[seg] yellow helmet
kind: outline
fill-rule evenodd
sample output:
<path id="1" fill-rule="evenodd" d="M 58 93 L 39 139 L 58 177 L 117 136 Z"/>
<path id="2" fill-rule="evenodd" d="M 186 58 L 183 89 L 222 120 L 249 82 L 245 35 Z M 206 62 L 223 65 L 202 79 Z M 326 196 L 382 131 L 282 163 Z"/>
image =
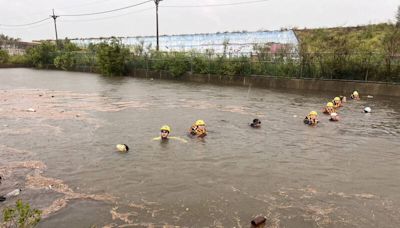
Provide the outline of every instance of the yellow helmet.
<path id="1" fill-rule="evenodd" d="M 353 94 L 354 96 L 358 96 L 359 95 L 357 91 L 354 91 Z"/>
<path id="2" fill-rule="evenodd" d="M 206 125 L 204 121 L 202 120 L 197 120 L 195 123 L 196 126 L 205 126 Z"/>
<path id="3" fill-rule="evenodd" d="M 309 114 L 310 116 L 313 115 L 317 116 L 319 114 L 315 111 L 311 111 Z"/>
<path id="4" fill-rule="evenodd" d="M 161 131 L 166 131 L 171 132 L 171 130 L 169 126 L 167 125 L 165 125 L 161 127 Z"/>
<path id="5" fill-rule="evenodd" d="M 335 96 L 334 101 L 340 101 L 340 97 L 336 97 Z"/>
<path id="6" fill-rule="evenodd" d="M 332 102 L 328 102 L 326 106 L 329 107 L 333 107 L 334 106 Z"/>

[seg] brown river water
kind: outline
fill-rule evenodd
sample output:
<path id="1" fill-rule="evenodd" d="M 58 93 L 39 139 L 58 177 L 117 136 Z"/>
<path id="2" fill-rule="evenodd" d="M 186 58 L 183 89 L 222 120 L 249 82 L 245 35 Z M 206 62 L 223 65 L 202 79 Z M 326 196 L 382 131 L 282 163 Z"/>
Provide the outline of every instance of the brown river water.
<path id="1" fill-rule="evenodd" d="M 105 77 L 93 74 L 23 69 L 0 69 L 0 175 L 4 178 L 0 188 L 0 196 L 19 187 L 23 190 L 19 196 L 0 203 L 0 209 L 13 204 L 19 198 L 44 211 L 39 227 L 167 227 L 249 227 L 253 216 L 262 215 L 267 217 L 267 227 L 291 227 L 295 228 L 322 227 L 400 227 L 400 103 L 398 98 L 386 97 L 364 98 L 360 101 L 348 101 L 340 111 L 341 122 L 329 122 L 327 116 L 320 115 L 321 124 L 314 128 L 303 125 L 302 119 L 311 110 L 321 111 L 322 107 L 337 94 L 325 92 L 283 91 L 121 77 Z M 188 129 L 196 119 L 205 119 L 209 133 L 205 140 L 191 139 L 185 135 Z M 187 143 L 175 140 L 164 143 L 151 140 L 159 135 L 159 128 L 168 123 L 172 129 L 171 135 L 187 139 Z M 123 155 L 114 150 L 117 143 L 126 143 L 132 149 Z M 251 129 L 247 124 L 254 118 L 262 119 L 261 129 Z M 372 108 L 372 114 L 365 114 L 361 111 L 366 105 Z"/>

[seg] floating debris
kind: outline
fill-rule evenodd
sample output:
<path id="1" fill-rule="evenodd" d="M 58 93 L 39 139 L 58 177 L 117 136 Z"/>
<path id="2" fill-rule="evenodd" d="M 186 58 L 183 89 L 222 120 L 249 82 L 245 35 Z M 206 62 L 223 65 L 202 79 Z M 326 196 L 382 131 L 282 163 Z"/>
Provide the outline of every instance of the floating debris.
<path id="1" fill-rule="evenodd" d="M 128 213 L 121 213 L 117 212 L 118 208 L 119 207 L 115 207 L 110 211 L 113 220 L 117 220 L 118 219 L 128 224 L 132 224 L 134 222 L 131 218 L 130 220 L 129 217 L 134 217 L 138 216 L 138 214 L 134 212 Z"/>
<path id="2" fill-rule="evenodd" d="M 123 101 L 117 102 L 112 98 L 104 97 L 98 94 L 92 93 L 94 94 L 75 93 L 70 91 L 51 91 L 52 94 L 51 99 L 43 99 L 49 96 L 42 95 L 49 91 L 47 90 L 16 89 L 8 91 L 0 90 L 0 99 L 4 101 L 0 110 L 0 117 L 9 118 L 35 118 L 47 120 L 57 120 L 74 119 L 79 116 L 84 121 L 93 121 L 95 120 L 88 117 L 90 111 L 109 112 L 116 112 L 124 110 L 128 108 L 140 108 L 144 109 L 150 105 L 149 103 L 140 101 Z M 26 106 L 34 104 L 47 112 L 41 112 L 40 115 L 32 115 L 33 112 L 38 112 L 33 108 L 26 109 Z M 21 110 L 19 112 L 15 110 Z"/>
<path id="3" fill-rule="evenodd" d="M 254 227 L 258 227 L 265 224 L 266 222 L 266 218 L 263 216 L 258 216 L 251 221 L 251 225 L 256 226 Z"/>
<path id="4" fill-rule="evenodd" d="M 21 193 L 22 190 L 20 189 L 16 189 L 8 193 L 3 197 L 8 198 L 9 198 L 17 196 Z"/>
<path id="5" fill-rule="evenodd" d="M 87 194 L 74 192 L 69 186 L 59 179 L 44 177 L 37 173 L 33 175 L 28 175 L 26 178 L 26 187 L 32 189 L 40 190 L 41 189 L 51 190 L 65 195 L 63 197 L 56 200 L 48 207 L 43 210 L 43 219 L 67 206 L 69 200 L 80 199 L 86 199 L 98 201 L 115 202 L 115 197 L 108 195 Z"/>
<path id="6" fill-rule="evenodd" d="M 46 167 L 43 162 L 37 161 L 26 161 L 24 162 L 13 162 L 8 164 L 8 165 L 0 167 L 0 175 L 2 175 L 4 177 L 9 177 L 14 169 L 25 169 L 23 168 L 29 169 L 33 169 L 38 173 L 42 172 Z M 1 150 L 1 146 L 0 148 Z"/>

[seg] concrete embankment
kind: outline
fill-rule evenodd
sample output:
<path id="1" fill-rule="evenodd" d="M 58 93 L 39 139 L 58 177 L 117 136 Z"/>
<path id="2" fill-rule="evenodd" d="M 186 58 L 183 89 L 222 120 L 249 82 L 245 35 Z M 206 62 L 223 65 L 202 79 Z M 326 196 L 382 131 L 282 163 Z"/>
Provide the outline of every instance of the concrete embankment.
<path id="1" fill-rule="evenodd" d="M 174 77 L 167 72 L 150 71 L 142 70 L 135 70 L 130 72 L 130 76 L 141 78 L 151 78 L 162 79 L 177 80 L 206 83 L 225 85 L 246 86 L 250 86 L 261 88 L 285 89 L 317 91 L 323 91 L 336 92 L 342 94 L 349 94 L 355 90 L 362 91 L 363 94 L 377 95 L 392 96 L 396 96 L 400 97 L 400 84 L 380 82 L 369 82 L 345 80 L 335 80 L 313 79 L 300 79 L 265 76 L 225 76 L 219 75 L 193 74 L 187 73 L 180 77 Z"/>
<path id="2" fill-rule="evenodd" d="M 266 76 L 253 75 L 251 76 L 231 76 L 219 75 L 197 74 L 190 74 L 189 72 L 179 77 L 174 77 L 166 71 L 164 71 L 131 70 L 128 75 L 131 76 L 141 78 L 149 78 L 184 81 L 223 85 L 244 86 L 251 86 L 261 88 L 283 89 L 292 90 L 322 91 L 335 92 L 339 94 L 349 94 L 355 90 L 361 91 L 364 94 L 400 97 L 400 83 L 373 82 L 342 80 L 312 79 L 301 78 L 303 79 Z M 90 72 L 97 73 L 94 67 L 84 67 L 72 71 L 81 72 Z M 10 65 L 0 64 L 0 68 L 25 67 L 21 65 L 16 66 Z"/>

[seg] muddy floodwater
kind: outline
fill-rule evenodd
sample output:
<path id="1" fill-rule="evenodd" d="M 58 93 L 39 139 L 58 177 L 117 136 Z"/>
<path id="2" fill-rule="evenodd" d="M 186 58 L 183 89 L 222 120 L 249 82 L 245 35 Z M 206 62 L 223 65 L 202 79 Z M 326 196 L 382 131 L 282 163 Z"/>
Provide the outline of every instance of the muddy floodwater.
<path id="1" fill-rule="evenodd" d="M 271 90 L 122 77 L 104 77 L 94 74 L 18 69 L 0 69 L 0 174 L 3 178 L 0 188 L 0 196 L 19 187 L 23 190 L 19 196 L 0 203 L 0 209 L 13 204 L 19 198 L 44 211 L 40 227 L 140 227 L 249 227 L 252 217 L 259 215 L 267 216 L 267 227 L 307 228 L 312 227 L 400 227 L 400 103 L 398 98 L 384 97 L 368 98 L 361 90 L 362 101 L 348 101 L 340 111 L 341 122 L 329 122 L 328 117 L 320 114 L 321 124 L 315 128 L 306 126 L 301 121 L 310 110 L 321 111 L 322 107 L 337 94 L 323 92 L 317 93 Z M 204 140 L 190 139 L 186 135 L 188 129 L 197 118 L 205 120 L 209 134 Z M 164 143 L 151 140 L 159 135 L 160 127 L 168 123 L 172 129 L 171 135 L 187 139 L 187 143 L 175 140 Z M 132 149 L 123 155 L 115 151 L 115 144 L 126 143 Z M 254 117 L 262 121 L 261 129 L 253 129 L 247 126 Z M 372 114 L 362 113 L 364 106 L 372 107 Z"/>

